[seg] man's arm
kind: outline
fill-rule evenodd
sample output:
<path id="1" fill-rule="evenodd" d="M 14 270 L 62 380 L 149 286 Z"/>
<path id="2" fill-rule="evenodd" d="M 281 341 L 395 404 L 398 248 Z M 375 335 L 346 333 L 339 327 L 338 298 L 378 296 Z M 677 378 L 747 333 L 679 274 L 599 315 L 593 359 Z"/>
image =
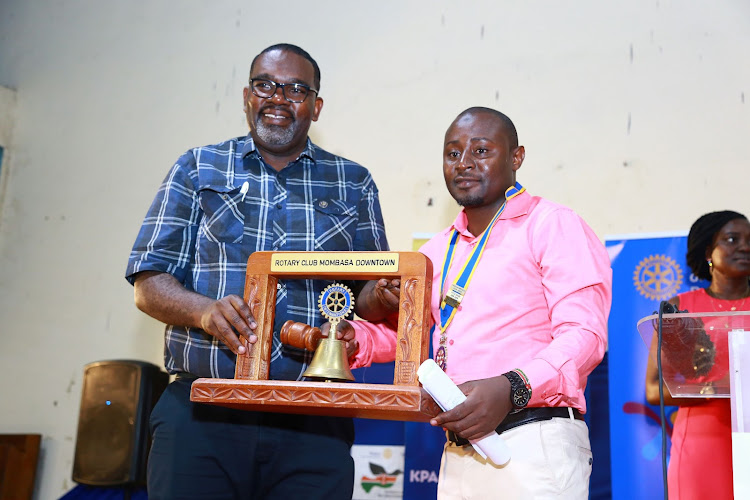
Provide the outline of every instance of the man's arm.
<path id="1" fill-rule="evenodd" d="M 125 278 L 133 285 L 138 272 L 155 271 L 168 273 L 176 278 L 178 282 L 185 282 L 188 276 L 190 264 L 193 260 L 195 244 L 200 218 L 202 214 L 197 188 L 198 176 L 195 158 L 192 152 L 188 151 L 181 156 L 169 171 L 146 214 L 129 257 Z"/>
<path id="2" fill-rule="evenodd" d="M 391 316 L 380 322 L 356 321 L 342 321 L 339 325 L 337 332 L 337 338 L 346 341 L 351 368 L 357 368 L 369 366 L 373 363 L 382 363 L 394 361 L 395 357 L 397 336 L 397 317 Z"/>
<path id="3" fill-rule="evenodd" d="M 230 295 L 218 301 L 186 289 L 182 284 L 189 276 L 200 218 L 202 214 L 197 188 L 197 165 L 192 151 L 188 151 L 180 157 L 170 170 L 155 197 L 145 217 L 129 259 L 126 277 L 134 286 L 136 306 L 142 311 L 167 324 L 204 329 L 208 333 L 222 340 L 237 354 L 245 351 L 232 327 L 251 342 L 256 341 L 252 329 L 256 326 L 248 307 L 240 297 Z"/>
<path id="4" fill-rule="evenodd" d="M 134 288 L 136 306 L 142 311 L 152 317 L 167 324 L 198 328 L 221 340 L 236 354 L 244 354 L 246 350 L 237 336 L 236 332 L 246 338 L 248 342 L 253 343 L 258 339 L 253 332 L 257 325 L 248 306 L 240 296 L 231 295 L 215 300 L 184 288 L 172 274 L 153 271 L 143 271 L 135 276 Z"/>
<path id="5" fill-rule="evenodd" d="M 602 360 L 607 344 L 607 321 L 611 305 L 612 275 L 609 258 L 604 247 L 598 238 L 579 216 L 569 209 L 557 209 L 545 217 L 537 226 L 531 236 L 532 251 L 540 267 L 543 290 L 548 305 L 551 328 L 551 342 L 536 354 L 531 362 L 519 367 L 528 377 L 533 391 L 529 406 L 572 406 L 576 401 L 585 406 L 583 381 Z"/>

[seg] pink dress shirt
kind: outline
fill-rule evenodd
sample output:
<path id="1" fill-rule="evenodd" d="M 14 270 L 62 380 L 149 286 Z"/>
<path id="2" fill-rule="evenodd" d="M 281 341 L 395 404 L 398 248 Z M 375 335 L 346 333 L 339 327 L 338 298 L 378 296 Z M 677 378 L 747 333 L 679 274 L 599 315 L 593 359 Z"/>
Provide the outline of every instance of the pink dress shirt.
<path id="1" fill-rule="evenodd" d="M 520 369 L 528 376 L 532 390 L 529 407 L 568 406 L 586 411 L 584 393 L 587 377 L 604 356 L 607 343 L 607 321 L 611 303 L 612 274 L 607 253 L 599 239 L 583 220 L 570 209 L 524 192 L 511 199 L 493 228 L 484 252 L 459 308 L 447 330 L 447 373 L 455 383 L 494 377 L 513 369 Z M 440 328 L 441 272 L 450 235 L 454 227 L 460 233 L 452 265 L 445 283 L 446 290 L 452 283 L 479 239 L 468 231 L 465 213 L 461 211 L 452 226 L 436 235 L 419 250 L 433 261 L 432 320 L 436 325 L 433 335 L 433 355 L 439 346 Z M 365 366 L 373 362 L 393 361 L 395 354 L 395 328 L 386 322 L 376 323 L 353 322 L 360 347 L 354 366 Z"/>

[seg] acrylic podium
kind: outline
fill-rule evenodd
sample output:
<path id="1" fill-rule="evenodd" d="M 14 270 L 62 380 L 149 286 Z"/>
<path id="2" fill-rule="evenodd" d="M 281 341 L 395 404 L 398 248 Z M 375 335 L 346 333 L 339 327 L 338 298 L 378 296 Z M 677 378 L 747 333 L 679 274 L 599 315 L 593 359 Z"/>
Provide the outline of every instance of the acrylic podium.
<path id="1" fill-rule="evenodd" d="M 255 252 L 248 259 L 244 296 L 257 322 L 257 343 L 248 346 L 246 354 L 238 355 L 234 379 L 200 378 L 192 384 L 191 401 L 249 410 L 409 421 L 428 421 L 430 416 L 420 412 L 421 392 L 416 370 L 429 355 L 430 306 L 432 283 L 432 262 L 419 252 Z M 382 278 L 397 278 L 401 280 L 394 376 L 393 384 L 370 384 L 321 381 L 290 381 L 268 380 L 278 280 L 310 278 L 332 280 L 370 280 Z"/>
<path id="2" fill-rule="evenodd" d="M 662 335 L 662 371 L 665 384 L 673 397 L 684 398 L 729 398 L 731 402 L 732 442 L 734 489 L 735 498 L 750 498 L 750 477 L 743 473 L 750 465 L 750 312 L 732 312 L 663 314 Z M 653 314 L 638 321 L 638 330 L 647 347 L 651 346 L 657 331 L 658 315 Z"/>

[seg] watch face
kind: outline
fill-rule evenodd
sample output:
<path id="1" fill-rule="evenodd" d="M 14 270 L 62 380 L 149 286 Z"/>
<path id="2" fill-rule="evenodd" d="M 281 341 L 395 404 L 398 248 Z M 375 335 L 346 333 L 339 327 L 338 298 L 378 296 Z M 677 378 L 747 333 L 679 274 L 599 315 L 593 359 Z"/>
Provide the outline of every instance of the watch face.
<path id="1" fill-rule="evenodd" d="M 528 403 L 530 398 L 530 393 L 526 387 L 520 387 L 514 391 L 513 396 L 513 403 L 517 408 L 521 408 L 525 407 Z"/>

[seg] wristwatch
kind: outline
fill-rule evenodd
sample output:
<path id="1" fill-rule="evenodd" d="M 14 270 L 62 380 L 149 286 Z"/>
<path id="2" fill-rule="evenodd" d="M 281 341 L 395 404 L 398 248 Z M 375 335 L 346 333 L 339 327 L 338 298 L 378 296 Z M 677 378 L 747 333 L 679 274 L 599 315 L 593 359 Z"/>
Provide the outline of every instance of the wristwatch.
<path id="1" fill-rule="evenodd" d="M 514 409 L 519 410 L 525 408 L 529 402 L 531 397 L 531 388 L 527 381 L 526 377 L 521 375 L 519 372 L 514 370 L 503 374 L 510 382 L 511 388 L 510 399 Z"/>

